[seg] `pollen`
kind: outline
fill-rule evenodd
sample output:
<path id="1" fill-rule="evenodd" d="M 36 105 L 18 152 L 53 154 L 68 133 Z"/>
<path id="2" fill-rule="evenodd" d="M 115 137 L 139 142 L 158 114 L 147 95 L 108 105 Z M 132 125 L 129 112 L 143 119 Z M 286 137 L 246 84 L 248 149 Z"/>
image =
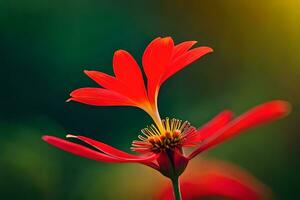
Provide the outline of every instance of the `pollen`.
<path id="1" fill-rule="evenodd" d="M 168 149 L 181 148 L 184 144 L 185 140 L 196 132 L 196 128 L 192 126 L 188 121 L 184 121 L 177 119 L 172 119 L 166 118 L 161 121 L 163 128 L 159 129 L 156 125 L 152 124 L 149 126 L 141 130 L 141 134 L 138 136 L 139 140 L 133 140 L 131 150 L 138 152 L 155 152 L 155 153 L 167 150 Z"/>

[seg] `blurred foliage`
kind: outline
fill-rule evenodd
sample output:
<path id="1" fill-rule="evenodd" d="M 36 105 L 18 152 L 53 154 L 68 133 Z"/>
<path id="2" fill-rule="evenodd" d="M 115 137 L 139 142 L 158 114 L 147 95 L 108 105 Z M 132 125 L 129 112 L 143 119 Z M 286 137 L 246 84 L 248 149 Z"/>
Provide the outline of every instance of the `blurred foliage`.
<path id="1" fill-rule="evenodd" d="M 131 141 L 137 137 L 138 131 L 152 121 L 140 110 L 129 108 L 100 108 L 65 102 L 71 90 L 83 86 L 91 86 L 96 85 L 81 72 L 85 69 L 93 69 L 112 73 L 111 63 L 113 52 L 121 48 L 130 51 L 140 63 L 143 51 L 148 42 L 158 35 L 170 35 L 178 42 L 186 40 L 198 40 L 199 44 L 214 47 L 214 53 L 198 61 L 168 81 L 161 90 L 159 106 L 163 116 L 177 117 L 191 121 L 194 125 L 199 126 L 225 108 L 230 108 L 239 114 L 254 105 L 273 99 L 281 98 L 290 101 L 293 105 L 293 113 L 287 118 L 270 125 L 254 130 L 212 150 L 208 154 L 241 165 L 271 187 L 278 199 L 299 199 L 299 168 L 300 164 L 298 143 L 300 137 L 298 129 L 300 98 L 299 88 L 300 62 L 300 2 L 296 0 L 286 0 L 248 1 L 244 0 L 214 1 L 184 1 L 180 0 L 150 1 L 73 1 L 23 0 L 9 1 L 0 1 L 1 83 L 2 87 L 0 125 L 0 190 L 2 199 L 115 199 L 121 197 L 132 199 L 140 197 L 147 188 L 144 182 L 135 183 L 131 178 L 132 174 L 138 173 L 142 165 L 132 169 L 122 165 L 112 165 L 95 162 L 73 156 L 53 148 L 41 141 L 40 137 L 44 134 L 52 134 L 62 137 L 67 133 L 75 133 L 94 138 L 128 151 Z"/>

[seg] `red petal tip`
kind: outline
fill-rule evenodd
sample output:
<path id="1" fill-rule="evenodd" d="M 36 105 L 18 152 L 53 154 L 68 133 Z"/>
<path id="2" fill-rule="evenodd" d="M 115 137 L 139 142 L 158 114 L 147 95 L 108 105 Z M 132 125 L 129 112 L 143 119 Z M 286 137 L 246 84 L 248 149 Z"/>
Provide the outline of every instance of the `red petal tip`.
<path id="1" fill-rule="evenodd" d="M 52 136 L 47 135 L 43 135 L 45 136 L 42 136 L 42 141 L 43 139 L 46 143 L 49 139 L 51 139 Z"/>
<path id="2" fill-rule="evenodd" d="M 91 71 L 89 70 L 83 70 L 84 73 L 87 74 Z"/>
<path id="3" fill-rule="evenodd" d="M 161 38 L 161 42 L 163 42 L 167 43 L 173 41 L 172 37 L 168 36 L 167 37 Z"/>
<path id="4" fill-rule="evenodd" d="M 114 54 L 115 55 L 120 54 L 125 52 L 125 50 L 119 49 L 115 51 Z"/>
<path id="5" fill-rule="evenodd" d="M 208 53 L 210 53 L 214 51 L 211 47 L 205 47 L 203 48 L 207 48 Z"/>
<path id="6" fill-rule="evenodd" d="M 280 100 L 274 100 L 268 103 L 272 103 L 275 107 L 276 105 L 277 107 L 278 112 L 282 113 L 282 117 L 286 116 L 287 115 L 291 112 L 292 108 L 291 102 L 290 104 L 288 101 Z"/>

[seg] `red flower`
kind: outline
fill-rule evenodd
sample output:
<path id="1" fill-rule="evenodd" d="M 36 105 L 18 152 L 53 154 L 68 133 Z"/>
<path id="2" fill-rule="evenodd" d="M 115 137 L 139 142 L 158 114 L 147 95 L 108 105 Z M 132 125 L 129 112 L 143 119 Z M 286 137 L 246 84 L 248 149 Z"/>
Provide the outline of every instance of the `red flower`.
<path id="1" fill-rule="evenodd" d="M 182 174 L 180 186 L 182 194 L 182 199 L 184 200 L 205 199 L 209 197 L 217 197 L 235 200 L 255 200 L 270 199 L 271 193 L 269 189 L 246 171 L 232 164 L 212 159 L 202 159 L 198 161 L 191 163 L 188 168 L 186 173 Z M 168 182 L 161 180 L 159 183 L 160 186 L 156 193 L 157 193 L 156 200 L 173 200 L 174 198 L 172 188 Z"/>
<path id="2" fill-rule="evenodd" d="M 67 135 L 67 137 L 77 138 L 94 148 L 90 148 L 52 136 L 44 136 L 43 140 L 61 149 L 80 156 L 99 161 L 115 163 L 134 162 L 143 164 L 151 167 L 159 171 L 164 175 L 172 179 L 179 176 L 184 170 L 190 160 L 200 153 L 248 129 L 274 120 L 284 116 L 288 113 L 289 105 L 287 102 L 279 100 L 268 102 L 253 108 L 249 111 L 239 117 L 232 119 L 232 113 L 229 111 L 222 112 L 206 124 L 198 129 L 192 126 L 189 122 L 176 119 L 161 119 L 158 110 L 157 103 L 158 93 L 161 85 L 170 77 L 191 63 L 208 53 L 212 52 L 212 49 L 208 47 L 199 47 L 192 49 L 190 48 L 197 42 L 193 41 L 189 41 L 174 45 L 172 37 L 159 38 L 152 41 L 145 50 L 142 60 L 143 68 L 147 78 L 147 90 L 144 84 L 142 73 L 135 59 L 127 52 L 123 50 L 116 51 L 113 58 L 113 67 L 115 76 L 111 76 L 101 72 L 95 71 L 84 71 L 87 75 L 103 88 L 81 88 L 76 90 L 71 93 L 71 97 L 68 101 L 75 101 L 89 105 L 100 106 L 133 106 L 141 108 L 150 115 L 155 123 L 142 130 L 142 134 L 138 136 L 138 140 L 133 141 L 131 149 L 139 154 L 129 154 L 114 148 L 104 143 L 81 136 Z M 183 147 L 195 147 L 195 151 L 188 155 L 183 154 Z"/>

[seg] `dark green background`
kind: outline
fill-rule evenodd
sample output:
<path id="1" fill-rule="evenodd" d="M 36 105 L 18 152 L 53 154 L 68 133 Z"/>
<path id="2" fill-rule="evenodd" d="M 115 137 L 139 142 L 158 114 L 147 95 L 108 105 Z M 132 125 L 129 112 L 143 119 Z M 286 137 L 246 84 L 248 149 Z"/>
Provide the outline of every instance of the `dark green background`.
<path id="1" fill-rule="evenodd" d="M 92 69 L 112 73 L 112 53 L 118 49 L 125 49 L 132 53 L 140 63 L 144 47 L 156 36 L 172 36 L 176 43 L 187 40 L 197 40 L 200 45 L 211 46 L 215 52 L 205 57 L 170 79 L 162 88 L 159 101 L 160 111 L 163 117 L 169 116 L 188 120 L 197 127 L 225 108 L 230 108 L 239 114 L 257 104 L 274 99 L 285 99 L 292 103 L 293 111 L 289 117 L 264 127 L 259 128 L 217 147 L 205 154 L 238 164 L 249 171 L 272 189 L 276 199 L 299 199 L 299 119 L 300 95 L 299 91 L 300 59 L 300 4 L 299 0 L 235 1 L 170 1 L 83 1 L 75 0 L 71 1 L 23 0 L 9 1 L 5 0 L 0 2 L 0 62 L 1 70 L 0 139 L 0 199 L 134 199 L 134 189 L 129 193 L 126 186 L 135 187 L 141 186 L 131 175 L 142 176 L 132 165 L 116 165 L 99 163 L 70 155 L 49 146 L 40 139 L 43 134 L 50 134 L 62 137 L 67 133 L 77 133 L 100 140 L 129 152 L 130 143 L 151 120 L 146 114 L 134 108 L 114 107 L 94 107 L 73 103 L 65 103 L 70 91 L 76 88 L 96 85 L 81 72 L 85 69 Z M 148 188 L 140 188 L 139 192 Z"/>

